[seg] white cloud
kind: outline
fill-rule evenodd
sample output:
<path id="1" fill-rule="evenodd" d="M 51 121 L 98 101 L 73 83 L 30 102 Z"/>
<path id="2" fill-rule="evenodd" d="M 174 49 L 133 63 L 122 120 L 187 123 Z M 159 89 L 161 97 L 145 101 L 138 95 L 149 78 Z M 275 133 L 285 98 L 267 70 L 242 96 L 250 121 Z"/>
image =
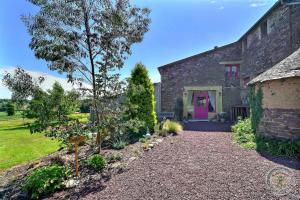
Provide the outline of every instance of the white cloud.
<path id="1" fill-rule="evenodd" d="M 223 6 L 221 6 L 216 9 L 221 10 L 222 10 L 226 7 Z"/>
<path id="2" fill-rule="evenodd" d="M 272 1 L 264 0 L 249 0 L 249 6 L 254 8 L 257 7 L 265 6 Z"/>
<path id="3" fill-rule="evenodd" d="M 65 90 L 69 91 L 75 88 L 78 88 L 78 86 L 74 85 L 73 84 L 68 82 L 66 78 L 63 78 L 36 71 L 32 71 L 26 70 L 33 78 L 37 78 L 41 76 L 45 78 L 45 81 L 41 84 L 41 88 L 44 90 L 47 90 L 52 88 L 52 86 L 56 81 L 60 83 Z M 11 97 L 11 93 L 2 83 L 2 81 L 0 81 L 0 98 L 9 98 Z M 13 72 L 15 68 L 16 67 L 4 67 L 0 69 L 0 79 L 2 79 L 2 76 L 4 72 Z"/>
<path id="4" fill-rule="evenodd" d="M 211 0 L 213 1 L 211 1 L 209 2 L 213 4 L 217 2 L 215 0 Z"/>
<path id="5" fill-rule="evenodd" d="M 252 3 L 251 2 L 250 7 L 258 7 L 265 6 L 267 4 L 263 3 Z"/>

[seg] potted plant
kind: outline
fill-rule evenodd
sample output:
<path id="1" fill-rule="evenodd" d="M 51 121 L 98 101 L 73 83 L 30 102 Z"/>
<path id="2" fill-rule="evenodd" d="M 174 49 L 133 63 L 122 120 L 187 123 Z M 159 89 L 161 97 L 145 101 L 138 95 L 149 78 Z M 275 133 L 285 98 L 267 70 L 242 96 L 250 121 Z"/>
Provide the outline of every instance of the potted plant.
<path id="1" fill-rule="evenodd" d="M 227 113 L 225 112 L 220 112 L 218 115 L 219 120 L 223 123 L 225 122 L 227 117 Z"/>

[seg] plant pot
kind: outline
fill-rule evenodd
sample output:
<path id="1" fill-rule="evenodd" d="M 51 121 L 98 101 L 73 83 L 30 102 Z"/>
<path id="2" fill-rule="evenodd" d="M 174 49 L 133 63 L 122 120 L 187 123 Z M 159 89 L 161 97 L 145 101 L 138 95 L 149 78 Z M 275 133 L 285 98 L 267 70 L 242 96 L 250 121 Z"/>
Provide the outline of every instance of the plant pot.
<path id="1" fill-rule="evenodd" d="M 224 120 L 226 119 L 222 118 L 220 119 L 221 123 L 224 123 L 226 121 Z"/>

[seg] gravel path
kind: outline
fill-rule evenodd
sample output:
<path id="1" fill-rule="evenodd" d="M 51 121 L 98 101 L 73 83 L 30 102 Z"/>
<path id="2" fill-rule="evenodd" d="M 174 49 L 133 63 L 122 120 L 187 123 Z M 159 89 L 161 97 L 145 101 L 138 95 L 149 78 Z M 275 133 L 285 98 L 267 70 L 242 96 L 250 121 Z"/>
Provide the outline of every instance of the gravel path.
<path id="1" fill-rule="evenodd" d="M 267 159 L 254 151 L 246 151 L 231 143 L 230 133 L 218 132 L 194 132 L 184 131 L 181 135 L 171 138 L 166 139 L 163 143 L 148 152 L 140 159 L 133 161 L 131 169 L 114 177 L 108 182 L 104 190 L 91 193 L 81 199 L 92 199 L 111 200 L 118 199 L 122 200 L 165 199 L 175 200 L 194 199 L 295 199 L 300 199 L 300 162 L 272 158 Z M 288 195 L 279 197 L 274 195 L 268 188 L 265 182 L 265 178 L 268 171 L 277 166 L 289 166 L 294 173 L 297 185 Z"/>

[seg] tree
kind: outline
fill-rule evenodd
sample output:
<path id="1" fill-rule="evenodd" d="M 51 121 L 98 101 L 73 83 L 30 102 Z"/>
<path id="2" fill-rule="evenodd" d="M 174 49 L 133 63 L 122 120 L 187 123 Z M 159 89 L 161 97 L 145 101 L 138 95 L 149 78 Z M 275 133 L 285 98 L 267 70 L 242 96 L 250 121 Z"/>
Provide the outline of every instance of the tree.
<path id="1" fill-rule="evenodd" d="M 44 77 L 39 77 L 35 79 L 28 73 L 23 69 L 21 67 L 17 67 L 14 71 L 13 73 L 6 72 L 2 80 L 3 84 L 12 92 L 12 96 L 11 99 L 16 102 L 22 104 L 25 100 L 26 102 L 27 98 L 33 95 L 36 89 L 38 89 L 40 84 L 44 81 Z"/>
<path id="2" fill-rule="evenodd" d="M 8 102 L 10 103 L 7 103 L 7 109 L 6 109 L 8 117 L 9 116 L 13 116 L 15 113 L 15 106 L 12 102 Z"/>
<path id="3" fill-rule="evenodd" d="M 157 121 L 156 118 L 155 107 L 154 92 L 154 88 L 152 83 L 148 75 L 148 71 L 142 63 L 138 63 L 132 71 L 131 76 L 129 80 L 129 85 L 127 95 L 128 101 L 133 105 L 137 105 L 137 112 L 135 113 L 131 113 L 131 117 L 136 117 L 140 120 L 145 122 L 145 124 L 149 127 L 150 131 L 154 132 L 154 125 L 155 127 Z M 140 131 L 145 131 L 147 127 L 145 127 Z"/>
<path id="4" fill-rule="evenodd" d="M 59 0 L 29 0 L 31 3 L 40 8 L 39 12 L 34 16 L 23 16 L 24 21 L 32 38 L 30 43 L 30 47 L 34 52 L 36 57 L 47 61 L 50 69 L 55 70 L 62 73 L 66 73 L 69 80 L 80 84 L 86 82 L 90 84 L 91 88 L 87 87 L 82 89 L 92 94 L 93 100 L 93 106 L 96 113 L 97 141 L 100 145 L 101 130 L 105 129 L 109 120 L 106 114 L 117 112 L 115 101 L 122 92 L 122 84 L 119 80 L 119 74 L 114 71 L 122 67 L 127 56 L 131 54 L 131 45 L 142 41 L 144 33 L 148 31 L 150 20 L 148 17 L 150 11 L 146 8 L 141 9 L 130 5 L 129 0 L 75 0 L 71 1 Z"/>
<path id="5" fill-rule="evenodd" d="M 55 82 L 52 87 L 52 89 L 45 92 L 40 89 L 35 90 L 33 97 L 26 111 L 25 112 L 25 116 L 29 118 L 34 118 L 35 120 L 30 126 L 31 132 L 40 132 L 45 130 L 53 125 L 57 126 L 67 124 L 71 120 L 67 115 L 74 113 L 79 107 L 79 94 L 74 90 L 66 92 L 58 82 Z"/>

